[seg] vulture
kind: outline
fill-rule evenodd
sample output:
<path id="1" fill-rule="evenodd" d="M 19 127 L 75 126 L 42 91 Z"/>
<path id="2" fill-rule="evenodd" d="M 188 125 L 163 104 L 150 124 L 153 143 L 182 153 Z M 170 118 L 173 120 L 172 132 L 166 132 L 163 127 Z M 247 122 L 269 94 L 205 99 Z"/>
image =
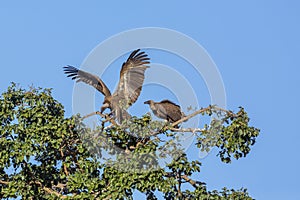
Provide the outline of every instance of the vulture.
<path id="1" fill-rule="evenodd" d="M 152 100 L 147 100 L 149 101 L 145 101 L 144 104 L 149 104 L 150 108 L 154 114 L 156 116 L 162 119 L 164 119 L 171 123 L 173 123 L 179 120 L 184 117 L 185 117 L 185 115 L 181 110 L 180 106 L 176 104 L 169 100 L 163 100 L 160 102 L 155 102 Z M 178 127 L 179 126 L 175 127 L 178 128 Z"/>
<path id="2" fill-rule="evenodd" d="M 64 67 L 64 73 L 68 75 L 67 77 L 70 77 L 77 82 L 83 82 L 92 86 L 104 95 L 104 99 L 102 107 L 100 112 L 103 113 L 106 108 L 110 109 L 114 119 L 121 123 L 125 120 L 127 120 L 131 117 L 127 111 L 126 111 L 132 104 L 136 102 L 141 92 L 144 79 L 145 70 L 150 67 L 147 65 L 150 64 L 148 56 L 145 52 L 142 52 L 138 49 L 132 52 L 129 56 L 126 62 L 123 63 L 120 72 L 120 76 L 118 85 L 116 89 L 112 95 L 110 91 L 103 81 L 97 76 L 81 70 L 69 65 Z"/>

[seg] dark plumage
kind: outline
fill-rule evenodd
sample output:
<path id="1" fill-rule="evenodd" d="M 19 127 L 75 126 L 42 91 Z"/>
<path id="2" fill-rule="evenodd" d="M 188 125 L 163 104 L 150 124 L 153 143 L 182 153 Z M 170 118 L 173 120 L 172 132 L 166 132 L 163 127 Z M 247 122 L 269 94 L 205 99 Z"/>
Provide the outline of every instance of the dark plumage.
<path id="1" fill-rule="evenodd" d="M 173 123 L 179 120 L 184 117 L 185 117 L 185 115 L 181 110 L 180 106 L 168 100 L 163 100 L 160 102 L 155 102 L 152 100 L 147 100 L 149 101 L 145 101 L 144 104 L 149 104 L 150 108 L 154 114 L 155 115 L 160 118 L 163 119 L 167 120 L 168 122 Z"/>
<path id="2" fill-rule="evenodd" d="M 113 115 L 120 124 L 123 120 L 131 118 L 127 111 L 128 107 L 135 103 L 139 96 L 141 92 L 144 80 L 144 76 L 145 70 L 150 67 L 146 65 L 150 63 L 149 60 L 150 60 L 145 52 L 140 52 L 140 48 L 131 53 L 126 62 L 123 63 L 120 73 L 120 79 L 116 90 L 112 95 L 108 88 L 105 84 L 99 77 L 71 66 L 65 66 L 64 69 L 65 74 L 68 74 L 68 77 L 70 77 L 77 82 L 83 82 L 92 86 L 95 88 L 105 96 L 103 104 L 101 108 L 101 113 L 107 108 L 111 109 Z"/>

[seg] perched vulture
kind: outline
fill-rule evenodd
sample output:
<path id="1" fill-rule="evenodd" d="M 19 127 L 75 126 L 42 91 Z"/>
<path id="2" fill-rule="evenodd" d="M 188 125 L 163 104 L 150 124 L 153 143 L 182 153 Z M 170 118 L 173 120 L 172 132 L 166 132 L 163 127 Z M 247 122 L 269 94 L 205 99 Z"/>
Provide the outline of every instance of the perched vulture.
<path id="1" fill-rule="evenodd" d="M 149 104 L 150 108 L 154 114 L 155 115 L 160 118 L 164 119 L 171 123 L 173 123 L 179 120 L 184 117 L 185 117 L 185 115 L 181 110 L 180 106 L 168 100 L 163 100 L 160 102 L 155 102 L 152 100 L 147 100 L 149 101 L 145 101 L 144 104 Z"/>
<path id="2" fill-rule="evenodd" d="M 103 81 L 97 76 L 81 70 L 71 66 L 64 66 L 64 72 L 70 77 L 77 82 L 83 82 L 92 86 L 95 88 L 105 96 L 103 104 L 101 108 L 101 114 L 106 108 L 110 108 L 112 114 L 115 119 L 122 124 L 123 120 L 131 118 L 130 116 L 126 110 L 127 110 L 129 106 L 136 102 L 141 92 L 144 80 L 144 76 L 145 70 L 150 67 L 146 65 L 150 63 L 149 60 L 150 60 L 145 52 L 140 52 L 140 48 L 132 52 L 128 58 L 126 62 L 123 63 L 120 73 L 120 77 L 118 85 L 116 89 L 112 95 L 110 91 Z"/>

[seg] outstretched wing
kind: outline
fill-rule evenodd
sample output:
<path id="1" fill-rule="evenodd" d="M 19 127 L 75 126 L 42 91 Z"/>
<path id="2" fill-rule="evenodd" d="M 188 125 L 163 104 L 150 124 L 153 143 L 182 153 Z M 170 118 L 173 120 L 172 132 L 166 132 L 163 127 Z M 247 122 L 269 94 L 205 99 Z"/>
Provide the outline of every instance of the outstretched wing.
<path id="1" fill-rule="evenodd" d="M 114 96 L 118 96 L 120 101 L 121 100 L 125 100 L 127 107 L 133 104 L 138 98 L 141 92 L 143 83 L 144 81 L 144 76 L 145 70 L 150 67 L 146 65 L 150 63 L 149 60 L 150 60 L 145 52 L 140 52 L 140 48 L 131 53 L 126 62 L 123 63 L 122 68 L 120 72 L 120 78 L 117 89 L 116 90 L 113 95 Z"/>
<path id="2" fill-rule="evenodd" d="M 102 93 L 102 94 L 106 96 L 110 96 L 111 95 L 110 91 L 104 83 L 99 77 L 84 71 L 78 69 L 72 66 L 65 66 L 64 69 L 64 73 L 68 75 L 68 77 L 70 77 L 73 79 L 71 80 L 76 80 L 76 82 L 83 82 L 92 86 Z"/>

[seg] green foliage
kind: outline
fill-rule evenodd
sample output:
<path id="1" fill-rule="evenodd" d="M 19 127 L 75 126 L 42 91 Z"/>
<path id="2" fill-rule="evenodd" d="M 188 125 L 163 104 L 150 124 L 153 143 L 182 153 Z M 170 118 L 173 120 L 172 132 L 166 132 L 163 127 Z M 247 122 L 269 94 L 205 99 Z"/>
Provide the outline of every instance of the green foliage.
<path id="1" fill-rule="evenodd" d="M 198 141 L 197 146 L 203 151 L 209 151 L 213 147 L 219 147 L 220 150 L 218 154 L 222 162 L 229 163 L 231 162 L 231 158 L 232 154 L 235 159 L 238 159 L 244 156 L 245 157 L 250 151 L 250 146 L 254 145 L 257 137 L 259 134 L 260 130 L 256 128 L 248 125 L 250 120 L 246 113 L 241 106 L 240 109 L 236 114 L 231 111 L 224 110 L 219 108 L 215 106 L 210 106 L 204 110 L 210 116 L 216 116 L 211 120 L 210 126 L 205 126 L 205 129 L 201 131 L 201 135 L 198 137 Z"/>
<path id="2" fill-rule="evenodd" d="M 4 198 L 43 199 L 133 199 L 133 193 L 137 190 L 144 193 L 148 199 L 157 199 L 156 194 L 160 193 L 166 199 L 252 199 L 245 189 L 231 190 L 224 188 L 220 191 L 208 191 L 204 183 L 190 178 L 200 173 L 201 163 L 197 160 L 190 160 L 177 141 L 179 133 L 172 131 L 172 127 L 159 121 L 153 121 L 148 114 L 139 119 L 135 117 L 121 125 L 114 125 L 103 120 L 101 125 L 92 130 L 86 127 L 79 116 L 65 117 L 63 106 L 51 96 L 51 90 L 38 88 L 22 89 L 13 83 L 0 98 L 0 197 Z M 250 146 L 254 144 L 260 130 L 248 125 L 249 119 L 243 108 L 237 113 L 220 109 L 213 105 L 203 110 L 202 114 L 216 117 L 209 124 L 197 132 L 197 147 L 206 152 L 214 147 L 219 148 L 219 156 L 223 162 L 230 162 L 232 156 L 237 159 L 247 155 L 250 151 Z M 165 167 L 161 167 L 159 161 L 168 158 L 172 158 Z"/>

